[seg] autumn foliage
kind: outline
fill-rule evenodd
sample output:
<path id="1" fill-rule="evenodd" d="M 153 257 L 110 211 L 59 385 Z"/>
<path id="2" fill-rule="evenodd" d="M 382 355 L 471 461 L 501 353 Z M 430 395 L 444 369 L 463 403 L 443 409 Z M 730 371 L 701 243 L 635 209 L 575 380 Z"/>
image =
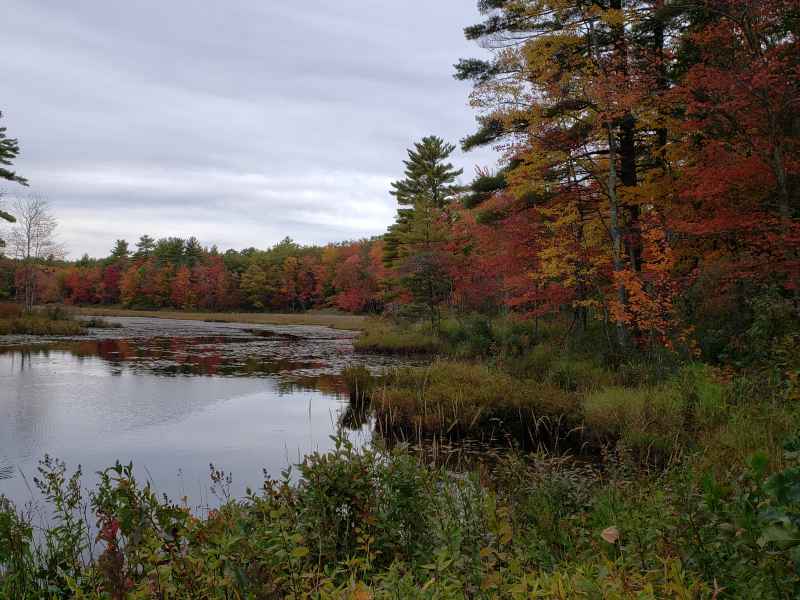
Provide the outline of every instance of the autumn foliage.
<path id="1" fill-rule="evenodd" d="M 399 204 L 397 221 L 382 238 L 307 248 L 287 239 L 267 250 L 219 251 L 201 248 L 196 240 L 142 238 L 138 252 L 116 251 L 108 259 L 55 266 L 40 273 L 42 301 L 208 310 L 304 310 L 329 306 L 350 312 L 395 312 L 419 303 L 434 322 L 443 307 L 451 311 L 512 311 L 524 318 L 565 315 L 577 332 L 599 323 L 619 347 L 658 345 L 692 350 L 697 327 L 769 290 L 798 313 L 800 306 L 800 58 L 798 4 L 790 0 L 703 0 L 689 4 L 660 0 L 589 2 L 527 0 L 480 2 L 485 21 L 466 30 L 466 36 L 492 51 L 489 60 L 461 60 L 456 77 L 473 82 L 472 104 L 478 112 L 479 131 L 461 141 L 465 149 L 486 145 L 501 151 L 499 170 L 480 169 L 466 188 L 454 182 L 461 172 L 445 161 L 454 147 L 432 136 L 410 149 L 405 179 L 392 185 Z"/>

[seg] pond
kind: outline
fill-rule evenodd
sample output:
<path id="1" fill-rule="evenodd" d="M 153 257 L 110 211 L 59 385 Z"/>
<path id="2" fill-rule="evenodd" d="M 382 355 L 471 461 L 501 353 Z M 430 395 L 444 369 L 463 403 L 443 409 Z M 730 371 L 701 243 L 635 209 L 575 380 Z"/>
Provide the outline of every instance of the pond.
<path id="1" fill-rule="evenodd" d="M 0 337 L 0 475 L 0 492 L 20 505 L 38 496 L 32 490 L 38 462 L 45 454 L 64 460 L 71 469 L 81 464 L 86 487 L 94 484 L 96 471 L 119 462 L 133 462 L 140 480 L 150 480 L 157 491 L 177 500 L 186 497 L 192 507 L 215 503 L 209 496 L 209 463 L 233 475 L 232 493 L 242 496 L 247 486 L 258 487 L 267 471 L 272 477 L 310 452 L 328 450 L 348 408 L 348 397 L 339 373 L 348 364 L 361 364 L 374 371 L 393 363 L 391 358 L 353 354 L 354 333 L 313 326 L 271 326 L 139 318 L 114 318 L 123 328 L 95 330 L 86 338 L 46 340 Z M 370 423 L 349 421 L 345 434 L 358 445 L 371 439 Z"/>

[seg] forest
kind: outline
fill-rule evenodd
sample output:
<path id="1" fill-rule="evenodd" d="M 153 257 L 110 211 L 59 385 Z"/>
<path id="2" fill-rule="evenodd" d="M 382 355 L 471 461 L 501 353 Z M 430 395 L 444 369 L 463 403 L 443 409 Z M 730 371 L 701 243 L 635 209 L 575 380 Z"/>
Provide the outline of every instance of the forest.
<path id="1" fill-rule="evenodd" d="M 797 312 L 800 232 L 798 220 L 798 69 L 794 31 L 797 7 L 789 0 L 764 2 L 651 2 L 596 4 L 483 2 L 488 20 L 466 30 L 467 37 L 494 51 L 492 60 L 465 59 L 456 64 L 456 77 L 474 82 L 471 102 L 479 113 L 479 130 L 461 141 L 465 149 L 486 145 L 501 151 L 504 166 L 497 170 L 478 168 L 470 185 L 458 185 L 459 172 L 447 161 L 454 147 L 432 135 L 410 149 L 404 177 L 392 187 L 399 206 L 396 224 L 376 239 L 306 248 L 287 239 L 268 250 L 219 251 L 202 247 L 197 239 L 141 237 L 133 249 L 120 239 L 107 258 L 48 263 L 44 255 L 33 265 L 7 258 L 2 265 L 0 295 L 18 296 L 22 279 L 36 279 L 37 303 L 112 304 L 143 308 L 294 311 L 331 306 L 350 312 L 417 311 L 435 320 L 442 310 L 495 313 L 507 310 L 525 319 L 572 313 L 576 330 L 600 320 L 620 345 L 680 347 L 685 351 L 729 342 L 746 328 L 759 298 L 785 305 L 788 313 Z"/>
<path id="2" fill-rule="evenodd" d="M 487 56 L 457 61 L 454 77 L 470 83 L 478 128 L 458 142 L 463 149 L 492 148 L 502 157 L 498 166 L 464 174 L 451 163 L 456 141 L 431 135 L 413 143 L 390 191 L 398 206 L 395 222 L 376 238 L 318 246 L 299 245 L 289 237 L 267 249 L 219 250 L 193 238 L 118 240 L 106 258 L 13 255 L 0 260 L 0 298 L 21 300 L 34 289 L 35 303 L 210 311 L 298 312 L 325 309 L 370 315 L 355 350 L 427 357 L 425 366 L 407 366 L 379 375 L 354 367 L 345 371 L 354 419 L 365 409 L 388 441 L 386 448 L 359 450 L 340 438 L 332 453 L 310 455 L 299 467 L 300 485 L 288 475 L 202 519 L 163 504 L 119 464 L 104 479 L 95 505 L 107 551 L 95 569 L 38 567 L 81 599 L 98 585 L 111 597 L 325 598 L 800 598 L 800 179 L 800 4 L 793 0 L 479 0 L 483 20 L 464 32 Z M 469 458 L 468 476 L 430 456 L 432 445 L 469 440 L 496 445 L 498 437 L 515 450 Z M 3 513 L 0 509 L 0 590 L 34 584 L 3 562 Z M 43 486 L 65 511 L 64 470 L 49 464 Z M 132 504 L 149 520 L 137 523 Z"/>

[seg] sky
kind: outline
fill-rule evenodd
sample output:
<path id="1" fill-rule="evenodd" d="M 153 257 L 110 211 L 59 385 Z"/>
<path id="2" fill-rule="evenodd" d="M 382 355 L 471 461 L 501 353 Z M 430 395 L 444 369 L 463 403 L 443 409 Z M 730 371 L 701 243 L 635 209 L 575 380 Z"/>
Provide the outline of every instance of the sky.
<path id="1" fill-rule="evenodd" d="M 469 84 L 453 79 L 453 65 L 460 57 L 479 56 L 482 50 L 463 38 L 463 27 L 479 21 L 475 0 L 363 0 L 284 2 L 273 0 L 136 0 L 128 3 L 99 0 L 5 0 L 0 33 L 1 122 L 22 147 L 14 169 L 31 181 L 30 191 L 45 196 L 60 225 L 58 236 L 74 260 L 84 254 L 106 256 L 118 237 L 133 243 L 140 235 L 198 237 L 204 245 L 216 244 L 220 249 L 270 246 L 287 236 L 307 245 L 377 236 L 392 222 L 397 205 L 388 192 L 392 181 L 401 178 L 406 149 L 425 135 L 436 134 L 454 143 L 475 129 L 475 112 L 469 106 Z M 489 150 L 464 154 L 459 151 L 451 158 L 469 180 L 475 166 L 494 166 L 495 158 Z M 9 196 L 22 190 L 11 183 L 2 187 Z"/>

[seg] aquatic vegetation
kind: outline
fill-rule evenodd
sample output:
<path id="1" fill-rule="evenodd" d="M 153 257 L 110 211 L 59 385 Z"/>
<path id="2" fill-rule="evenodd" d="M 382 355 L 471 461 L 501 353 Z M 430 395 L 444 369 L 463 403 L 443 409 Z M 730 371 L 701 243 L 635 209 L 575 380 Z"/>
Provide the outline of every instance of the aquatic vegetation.
<path id="1" fill-rule="evenodd" d="M 353 346 L 357 352 L 371 352 L 402 355 L 425 354 L 436 354 L 443 350 L 443 345 L 439 338 L 435 335 L 424 325 L 400 328 L 382 320 L 370 320 L 365 323 L 363 331 L 355 341 Z"/>
<path id="2" fill-rule="evenodd" d="M 72 336 L 85 334 L 84 324 L 74 318 L 73 313 L 60 306 L 51 306 L 35 309 L 29 312 L 24 312 L 19 304 L 3 303 L 0 307 L 0 335 L 8 335 L 12 334 L 41 336 L 56 335 L 67 335 Z"/>
<path id="3" fill-rule="evenodd" d="M 362 391 L 365 387 L 380 428 L 386 434 L 415 441 L 418 437 L 434 436 L 453 439 L 470 436 L 487 440 L 504 440 L 509 436 L 523 444 L 536 443 L 541 437 L 557 437 L 567 431 L 573 421 L 577 400 L 575 396 L 550 383 L 517 379 L 501 371 L 479 363 L 444 360 L 438 360 L 425 367 L 403 367 L 391 369 L 382 376 L 360 384 Z"/>
<path id="4" fill-rule="evenodd" d="M 109 321 L 105 319 L 98 317 L 90 317 L 92 318 L 81 319 L 81 323 L 84 327 L 88 328 L 107 329 L 117 329 L 124 328 L 122 324 L 117 322 Z"/>
<path id="5" fill-rule="evenodd" d="M 17 318 L 7 319 L 0 319 L 0 335 L 12 335 L 10 334 L 43 336 L 54 335 L 66 335 L 70 336 L 81 335 L 85 333 L 85 329 L 80 322 L 73 320 L 56 320 L 32 314 Z"/>

